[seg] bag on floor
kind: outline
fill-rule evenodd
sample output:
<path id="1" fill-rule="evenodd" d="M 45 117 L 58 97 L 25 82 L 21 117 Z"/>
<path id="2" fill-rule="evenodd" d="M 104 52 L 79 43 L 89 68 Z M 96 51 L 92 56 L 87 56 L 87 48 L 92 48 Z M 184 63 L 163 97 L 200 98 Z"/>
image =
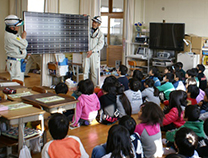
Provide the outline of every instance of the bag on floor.
<path id="1" fill-rule="evenodd" d="M 30 152 L 30 151 L 26 145 L 23 145 L 22 149 L 20 151 L 19 158 L 32 158 Z"/>
<path id="2" fill-rule="evenodd" d="M 119 112 L 117 108 L 115 112 L 114 111 L 114 116 L 112 117 L 107 114 L 104 113 L 103 109 L 100 109 L 98 112 L 98 114 L 96 118 L 96 120 L 100 123 L 107 122 L 112 123 L 118 120 L 119 114 Z"/>

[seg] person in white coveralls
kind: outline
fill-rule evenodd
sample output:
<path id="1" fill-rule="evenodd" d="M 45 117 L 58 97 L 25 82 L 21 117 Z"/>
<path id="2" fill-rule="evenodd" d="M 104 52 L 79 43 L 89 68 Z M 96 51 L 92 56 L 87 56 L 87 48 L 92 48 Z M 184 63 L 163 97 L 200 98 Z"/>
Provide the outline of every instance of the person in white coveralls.
<path id="1" fill-rule="evenodd" d="M 104 36 L 99 27 L 101 24 L 102 23 L 101 18 L 100 16 L 94 16 L 92 20 L 92 26 L 90 34 L 90 47 L 88 52 L 84 53 L 83 54 L 83 59 L 84 77 L 83 75 L 84 80 L 89 78 L 89 71 L 91 74 L 91 80 L 92 80 L 94 85 L 96 86 L 99 85 L 99 81 L 100 77 L 99 78 L 100 68 L 100 50 L 103 48 L 104 44 Z"/>
<path id="2" fill-rule="evenodd" d="M 5 30 L 4 45 L 7 56 L 7 61 L 6 63 L 7 69 L 10 75 L 10 80 L 16 79 L 24 82 L 24 73 L 26 64 L 25 59 L 27 53 L 26 49 L 28 45 L 28 43 L 26 39 L 26 35 L 27 35 L 25 31 L 23 31 L 22 36 L 18 35 L 19 27 L 23 25 L 24 23 L 22 20 L 15 15 L 10 15 L 5 18 L 6 29 L 5 27 Z"/>

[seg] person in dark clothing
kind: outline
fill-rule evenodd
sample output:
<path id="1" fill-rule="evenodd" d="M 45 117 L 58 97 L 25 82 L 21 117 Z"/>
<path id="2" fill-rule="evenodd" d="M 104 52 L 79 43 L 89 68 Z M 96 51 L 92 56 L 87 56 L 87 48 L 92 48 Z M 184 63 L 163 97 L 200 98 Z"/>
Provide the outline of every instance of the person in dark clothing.
<path id="1" fill-rule="evenodd" d="M 205 68 L 204 65 L 200 64 L 197 65 L 198 73 L 199 87 L 200 89 L 205 90 L 207 86 L 207 79 L 205 75 L 204 76 L 204 72 Z"/>
<path id="2" fill-rule="evenodd" d="M 117 72 L 119 75 L 118 81 L 122 84 L 124 85 L 126 91 L 127 90 L 129 89 L 128 84 L 128 80 L 126 76 L 127 72 L 128 72 L 128 68 L 124 65 L 120 65 L 118 70 L 117 71 Z"/>
<path id="3" fill-rule="evenodd" d="M 105 85 L 106 86 L 105 88 L 107 93 L 105 95 L 101 96 L 99 100 L 100 100 L 101 110 L 99 110 L 97 118 L 96 118 L 98 122 L 105 124 L 110 124 L 118 120 L 119 114 L 119 113 L 117 109 L 116 98 L 116 86 L 114 84 L 110 83 Z"/>

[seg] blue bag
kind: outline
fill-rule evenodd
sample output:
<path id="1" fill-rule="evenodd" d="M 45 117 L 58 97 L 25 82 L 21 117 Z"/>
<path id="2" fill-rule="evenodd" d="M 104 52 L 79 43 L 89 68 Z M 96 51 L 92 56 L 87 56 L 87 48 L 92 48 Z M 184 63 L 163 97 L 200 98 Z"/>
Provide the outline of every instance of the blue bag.
<path id="1" fill-rule="evenodd" d="M 21 59 L 20 61 L 21 65 L 21 72 L 25 72 L 26 68 L 26 64 L 25 59 Z"/>

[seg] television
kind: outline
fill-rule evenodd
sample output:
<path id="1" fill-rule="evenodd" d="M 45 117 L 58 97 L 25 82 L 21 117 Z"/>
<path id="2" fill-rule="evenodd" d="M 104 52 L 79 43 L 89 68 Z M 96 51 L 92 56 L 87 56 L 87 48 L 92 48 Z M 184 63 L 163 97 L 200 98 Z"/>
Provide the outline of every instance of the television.
<path id="1" fill-rule="evenodd" d="M 185 32 L 185 24 L 183 23 L 150 23 L 150 35 L 149 48 L 152 49 L 161 49 L 166 50 L 183 51 L 184 49 L 184 45 L 183 41 Z"/>

